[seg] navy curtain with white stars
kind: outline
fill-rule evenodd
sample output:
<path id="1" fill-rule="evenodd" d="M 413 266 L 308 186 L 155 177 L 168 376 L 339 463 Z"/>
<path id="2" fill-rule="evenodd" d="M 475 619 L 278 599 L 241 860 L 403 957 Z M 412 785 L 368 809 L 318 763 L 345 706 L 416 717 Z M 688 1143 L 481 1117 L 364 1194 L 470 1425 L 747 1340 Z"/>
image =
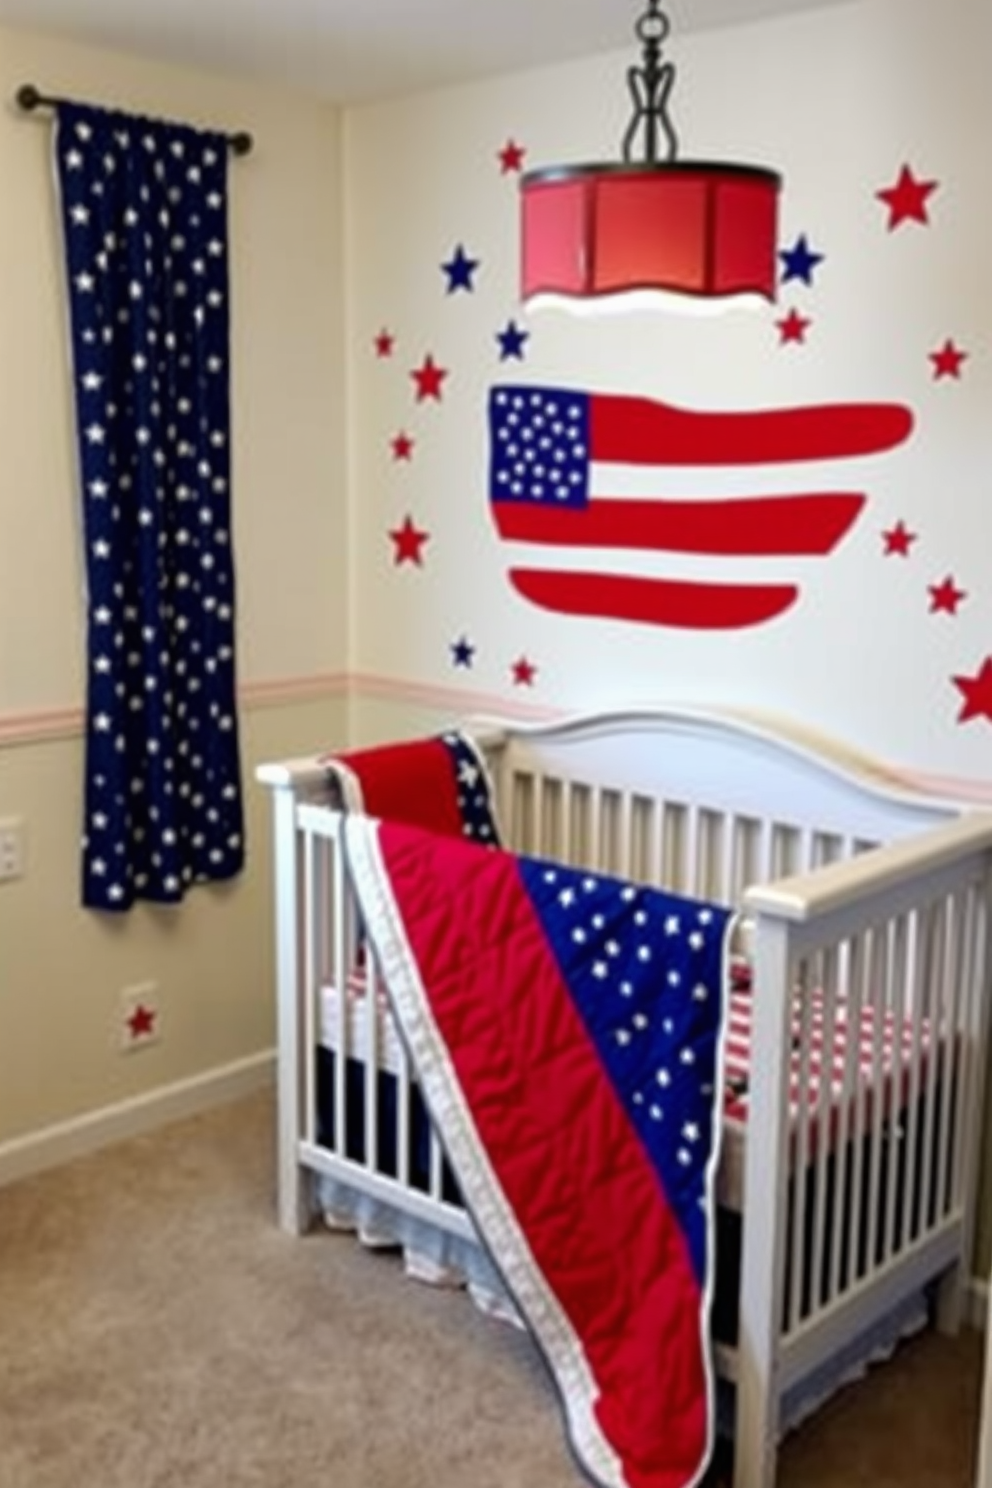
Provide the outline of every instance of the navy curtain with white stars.
<path id="1" fill-rule="evenodd" d="M 175 904 L 193 884 L 230 878 L 243 867 L 244 845 L 235 680 L 235 599 L 230 500 L 229 321 L 227 225 L 227 143 L 223 135 L 80 105 L 58 106 L 56 160 L 65 245 L 81 479 L 87 594 L 87 699 L 82 901 L 90 909 L 125 911 L 138 899 Z"/>

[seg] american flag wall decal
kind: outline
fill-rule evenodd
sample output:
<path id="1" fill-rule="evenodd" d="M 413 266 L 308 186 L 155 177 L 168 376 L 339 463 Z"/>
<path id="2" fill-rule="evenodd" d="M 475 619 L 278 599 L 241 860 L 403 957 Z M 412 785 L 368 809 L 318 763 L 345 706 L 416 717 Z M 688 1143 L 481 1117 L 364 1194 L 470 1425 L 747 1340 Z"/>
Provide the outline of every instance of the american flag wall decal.
<path id="1" fill-rule="evenodd" d="M 830 554 L 856 521 L 867 500 L 863 489 L 830 489 L 819 478 L 824 464 L 883 453 L 902 443 L 913 429 L 912 413 L 901 404 L 855 403 L 736 412 L 697 412 L 636 396 L 539 386 L 497 385 L 489 394 L 489 494 L 496 531 L 506 543 L 534 545 L 534 566 L 511 563 L 508 574 L 515 590 L 538 606 L 559 612 L 686 628 L 725 629 L 759 624 L 785 612 L 801 594 L 798 574 L 772 582 L 737 566 L 735 577 L 721 580 L 718 570 L 721 559 L 820 558 Z M 770 467 L 812 466 L 815 470 L 786 491 L 760 489 Z M 728 497 L 720 493 L 720 476 L 733 467 L 754 473 L 757 490 Z M 637 552 L 665 555 L 657 573 L 635 573 L 629 557 Z M 670 494 L 672 480 L 698 486 L 703 475 L 703 494 Z M 577 552 L 595 555 L 585 566 L 574 568 L 555 559 Z M 693 560 L 692 574 L 664 572 L 676 556 Z M 707 473 L 713 475 L 711 492 L 704 490 Z"/>

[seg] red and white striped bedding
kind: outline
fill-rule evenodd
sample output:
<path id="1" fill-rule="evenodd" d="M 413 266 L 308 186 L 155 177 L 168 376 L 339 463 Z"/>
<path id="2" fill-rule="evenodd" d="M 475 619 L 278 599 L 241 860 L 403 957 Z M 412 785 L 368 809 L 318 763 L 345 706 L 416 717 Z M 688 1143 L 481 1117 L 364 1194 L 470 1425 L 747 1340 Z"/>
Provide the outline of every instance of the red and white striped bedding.
<path id="1" fill-rule="evenodd" d="M 804 1059 L 801 1047 L 803 1016 L 798 1004 L 793 1017 L 793 1047 L 790 1075 L 789 1106 L 794 1125 L 800 1109 L 802 1090 L 811 1113 L 827 1108 L 835 1114 L 844 1096 L 845 1080 L 853 1102 L 861 1092 L 866 1120 L 870 1105 L 865 1097 L 874 1090 L 899 1090 L 896 1106 L 906 1100 L 906 1081 L 916 1061 L 922 1079 L 929 1039 L 927 1024 L 914 1030 L 912 1023 L 889 1010 L 879 1020 L 872 1005 L 863 1006 L 856 1015 L 858 1028 L 852 1030 L 850 1006 L 844 1001 L 834 1002 L 831 1031 L 829 1011 L 824 994 L 815 990 L 808 994 L 807 1026 L 810 1049 Z M 730 995 L 724 1050 L 725 1117 L 740 1124 L 747 1120 L 751 1054 L 752 993 L 749 986 L 735 988 Z M 832 1031 L 830 1064 L 825 1056 L 827 1038 Z M 830 1079 L 829 1094 L 821 1089 L 825 1077 Z M 896 1074 L 901 1076 L 897 1086 L 892 1083 Z"/>

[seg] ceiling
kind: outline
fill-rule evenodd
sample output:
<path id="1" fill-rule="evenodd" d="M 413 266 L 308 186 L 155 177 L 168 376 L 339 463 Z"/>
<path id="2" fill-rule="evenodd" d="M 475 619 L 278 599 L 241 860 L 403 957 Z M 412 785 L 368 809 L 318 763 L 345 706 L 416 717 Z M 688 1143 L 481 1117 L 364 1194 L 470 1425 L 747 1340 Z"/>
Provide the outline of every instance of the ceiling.
<path id="1" fill-rule="evenodd" d="M 59 34 L 86 43 L 187 66 L 242 73 L 307 90 L 343 104 L 358 103 L 628 47 L 637 55 L 633 26 L 645 7 L 642 0 L 0 0 L 0 24 Z M 708 28 L 825 6 L 840 0 L 670 0 L 665 7 L 674 32 Z"/>

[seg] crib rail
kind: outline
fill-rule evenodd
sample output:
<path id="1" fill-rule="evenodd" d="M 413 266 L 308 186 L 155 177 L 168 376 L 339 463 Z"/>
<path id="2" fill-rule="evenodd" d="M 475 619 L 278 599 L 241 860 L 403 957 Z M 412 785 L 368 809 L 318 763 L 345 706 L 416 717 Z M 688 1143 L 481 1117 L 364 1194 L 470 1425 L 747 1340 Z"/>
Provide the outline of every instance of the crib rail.
<path id="1" fill-rule="evenodd" d="M 604 786 L 579 775 L 546 772 L 500 760 L 495 767 L 504 837 L 518 851 L 594 868 L 675 892 L 730 904 L 739 904 L 748 885 L 773 881 L 848 859 L 877 845 L 874 840 L 838 831 L 830 831 L 793 817 L 785 819 L 610 786 Z"/>
<path id="2" fill-rule="evenodd" d="M 968 882 L 912 911 L 881 920 L 856 935 L 795 955 L 790 974 L 793 996 L 791 1035 L 799 1096 L 790 1107 L 789 1169 L 793 1176 L 787 1207 L 783 1324 L 786 1338 L 797 1336 L 841 1296 L 848 1297 L 916 1245 L 964 1215 L 963 1147 L 964 1113 L 970 1106 L 979 1034 L 979 981 L 973 965 L 985 938 L 981 880 Z M 812 1242 L 803 1229 L 807 1217 L 812 1217 Z"/>
<path id="3" fill-rule="evenodd" d="M 776 1405 L 766 1386 L 773 1360 L 780 1393 L 811 1373 L 859 1330 L 868 1332 L 894 1305 L 943 1275 L 937 1302 L 945 1325 L 956 1324 L 970 1243 L 987 1028 L 990 819 L 977 817 L 938 827 L 920 839 L 880 849 L 864 860 L 744 895 L 755 920 L 757 963 L 756 1046 L 770 1053 L 753 1067 L 749 1129 L 761 1131 L 761 1142 L 748 1145 L 744 1209 L 746 1224 L 737 1369 L 742 1470 L 734 1488 L 758 1488 L 777 1426 Z"/>

